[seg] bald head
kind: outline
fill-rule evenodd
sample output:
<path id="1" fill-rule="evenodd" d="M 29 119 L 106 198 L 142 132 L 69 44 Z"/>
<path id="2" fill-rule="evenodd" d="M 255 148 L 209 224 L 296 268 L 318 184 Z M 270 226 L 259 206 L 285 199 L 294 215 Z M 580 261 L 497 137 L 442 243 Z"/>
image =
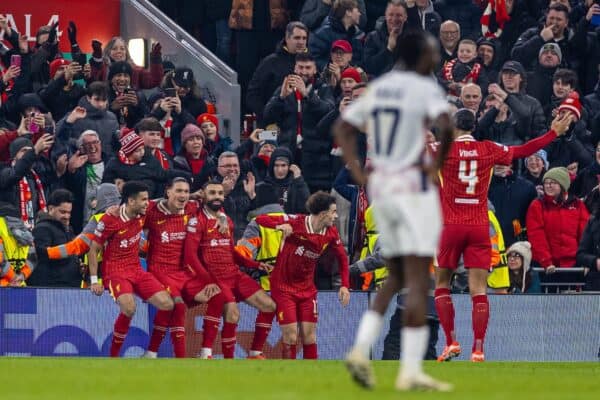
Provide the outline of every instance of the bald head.
<path id="1" fill-rule="evenodd" d="M 460 100 L 464 107 L 476 113 L 478 112 L 480 105 L 482 101 L 482 92 L 480 86 L 476 84 L 472 83 L 467 83 L 462 89 L 460 95 Z"/>

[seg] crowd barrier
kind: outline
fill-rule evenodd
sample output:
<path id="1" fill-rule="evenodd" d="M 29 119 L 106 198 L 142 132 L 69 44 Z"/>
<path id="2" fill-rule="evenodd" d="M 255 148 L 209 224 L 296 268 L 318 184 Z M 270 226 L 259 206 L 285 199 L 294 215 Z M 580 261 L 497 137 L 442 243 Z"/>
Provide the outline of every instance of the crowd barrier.
<path id="1" fill-rule="evenodd" d="M 0 290 L 0 356 L 104 356 L 108 354 L 113 323 L 118 310 L 110 296 L 95 297 L 88 290 L 68 289 L 5 288 Z M 600 342 L 600 295 L 578 295 L 548 295 L 490 296 L 491 317 L 486 344 L 486 359 L 520 361 L 597 361 Z M 353 291 L 349 307 L 342 308 L 335 292 L 321 292 L 318 297 L 319 315 L 318 338 L 320 359 L 341 359 L 351 345 L 362 312 L 367 308 L 371 294 Z M 147 345 L 154 309 L 138 301 L 138 307 L 123 349 L 125 356 L 139 357 Z M 454 295 L 457 335 L 465 350 L 460 359 L 467 359 L 472 339 L 471 320 L 471 301 L 468 295 Z M 250 345 L 254 327 L 255 310 L 242 303 L 236 357 L 244 358 Z M 198 353 L 201 341 L 202 307 L 196 307 L 188 312 L 186 324 L 188 355 L 192 356 Z M 280 330 L 275 322 L 266 347 L 267 357 L 277 358 L 280 353 Z M 383 338 L 388 329 L 387 321 L 384 331 L 373 349 L 373 358 L 380 358 L 383 350 Z M 170 340 L 167 336 L 159 352 L 159 356 L 171 356 Z M 388 321 L 396 306 L 393 302 L 385 316 Z M 439 351 L 443 348 L 444 336 L 440 331 Z M 215 347 L 217 357 L 221 353 L 218 339 Z"/>

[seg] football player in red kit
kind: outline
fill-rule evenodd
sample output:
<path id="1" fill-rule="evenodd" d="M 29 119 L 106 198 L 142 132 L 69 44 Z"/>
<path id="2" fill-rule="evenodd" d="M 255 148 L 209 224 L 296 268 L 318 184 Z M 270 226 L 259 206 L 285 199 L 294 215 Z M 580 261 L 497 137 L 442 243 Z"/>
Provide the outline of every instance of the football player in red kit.
<path id="1" fill-rule="evenodd" d="M 221 233 L 216 227 L 217 219 L 224 202 L 224 191 L 222 183 L 211 181 L 204 186 L 205 201 L 203 206 L 198 212 L 196 218 L 192 218 L 188 224 L 188 231 L 184 248 L 184 263 L 191 266 L 197 272 L 205 270 L 216 280 L 225 298 L 225 316 L 221 337 L 223 354 L 225 358 L 233 358 L 236 340 L 236 331 L 239 314 L 237 302 L 243 301 L 259 310 L 252 350 L 257 351 L 262 350 L 270 329 L 275 310 L 275 303 L 257 283 L 247 275 L 240 271 L 239 264 L 252 268 L 261 268 L 270 270 L 270 266 L 247 258 L 240 254 L 234 249 L 233 228 L 233 222 L 228 218 L 229 231 L 225 234 Z M 205 316 L 203 335 L 211 335 L 215 337 L 218 329 L 220 314 Z M 200 358 L 212 358 L 212 348 L 202 347 Z"/>
<path id="2" fill-rule="evenodd" d="M 339 299 L 343 306 L 347 305 L 350 299 L 348 265 L 348 259 L 337 230 L 333 225 L 337 215 L 335 198 L 327 193 L 320 191 L 310 196 L 306 203 L 310 215 L 290 215 L 274 216 L 264 215 L 256 217 L 256 222 L 261 226 L 282 230 L 284 239 L 283 246 L 277 257 L 271 277 L 271 294 L 277 305 L 277 318 L 282 330 L 283 340 L 283 358 L 295 359 L 298 328 L 299 322 L 303 345 L 303 359 L 317 359 L 316 326 L 318 316 L 317 297 L 317 290 L 314 284 L 314 274 L 319 257 L 329 248 L 334 252 L 339 264 L 342 283 L 338 293 Z"/>
<path id="3" fill-rule="evenodd" d="M 491 244 L 489 234 L 488 205 L 488 192 L 493 165 L 509 165 L 514 158 L 524 158 L 547 146 L 553 140 L 567 131 L 571 121 L 571 116 L 557 116 L 553 121 L 549 132 L 520 146 L 507 146 L 489 141 L 476 141 L 471 134 L 475 127 L 475 117 L 472 111 L 460 108 L 455 114 L 455 139 L 441 171 L 441 199 L 443 219 L 443 227 L 439 246 L 436 273 L 435 305 L 448 343 L 437 361 L 447 361 L 460 354 L 461 350 L 454 333 L 454 309 L 450 294 L 450 282 L 461 255 L 469 275 L 469 288 L 473 303 L 472 316 L 474 339 L 471 360 L 475 362 L 484 361 L 483 345 L 489 317 L 489 305 L 486 294 L 488 273 L 491 257 Z"/>
<path id="4" fill-rule="evenodd" d="M 144 357 L 156 358 L 158 349 L 169 328 L 174 350 L 175 358 L 185 357 L 185 329 L 184 331 L 186 305 L 191 307 L 199 303 L 208 303 L 208 314 L 219 314 L 223 311 L 224 299 L 219 287 L 206 271 L 201 275 L 183 263 L 183 246 L 185 241 L 188 220 L 195 217 L 199 206 L 197 202 L 190 200 L 190 186 L 185 178 L 174 178 L 166 187 L 165 199 L 151 203 L 146 215 L 144 228 L 147 232 L 148 245 L 147 260 L 148 269 L 167 289 L 175 303 L 173 311 L 159 310 L 155 317 L 149 345 Z M 203 347 L 213 347 L 208 334 L 203 339 Z"/>
<path id="5" fill-rule="evenodd" d="M 175 307 L 171 297 L 154 275 L 143 270 L 140 264 L 139 248 L 144 222 L 144 216 L 148 207 L 148 189 L 142 182 L 130 181 L 123 185 L 121 203 L 118 217 L 106 213 L 100 220 L 96 228 L 95 235 L 88 254 L 91 284 L 90 288 L 92 292 L 98 296 L 102 295 L 104 289 L 98 282 L 98 262 L 97 257 L 98 251 L 103 250 L 103 283 L 119 306 L 120 313 L 116 320 L 110 350 L 110 357 L 118 357 L 121 348 L 129 329 L 130 323 L 136 309 L 134 294 L 163 311 L 170 311 Z"/>

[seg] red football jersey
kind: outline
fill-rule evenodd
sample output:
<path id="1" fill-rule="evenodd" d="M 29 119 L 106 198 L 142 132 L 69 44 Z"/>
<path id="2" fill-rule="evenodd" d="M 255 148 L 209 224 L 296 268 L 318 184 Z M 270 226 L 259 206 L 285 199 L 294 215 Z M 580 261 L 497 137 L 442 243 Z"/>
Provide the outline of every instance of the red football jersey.
<path id="1" fill-rule="evenodd" d="M 343 287 L 349 287 L 348 259 L 337 229 L 333 226 L 327 228 L 320 232 L 315 232 L 310 225 L 309 215 L 288 215 L 276 216 L 262 215 L 255 218 L 258 224 L 272 229 L 281 224 L 290 224 L 294 232 L 284 240 L 283 246 L 277 257 L 275 266 L 271 275 L 271 286 L 281 291 L 296 294 L 313 294 L 316 290 L 314 283 L 314 275 L 318 260 L 328 247 L 333 250 L 338 260 Z"/>
<path id="2" fill-rule="evenodd" d="M 104 245 L 102 264 L 102 272 L 105 277 L 114 274 L 119 274 L 133 272 L 141 269 L 139 253 L 139 244 L 141 239 L 144 222 L 144 217 L 140 216 L 130 219 L 125 213 L 125 206 L 119 207 L 119 218 L 108 214 L 104 214 L 96 226 L 94 240 L 101 245 Z"/>
<path id="3" fill-rule="evenodd" d="M 488 192 L 494 165 L 509 165 L 512 161 L 513 153 L 510 147 L 489 141 L 477 141 L 470 135 L 462 135 L 453 142 L 441 172 L 441 199 L 444 224 L 479 225 L 488 225 Z"/>
<path id="4" fill-rule="evenodd" d="M 183 248 L 187 231 L 187 224 L 191 218 L 196 216 L 198 205 L 195 201 L 189 201 L 180 214 L 172 214 L 166 206 L 165 201 L 151 203 L 146 215 L 144 227 L 148 231 L 147 236 L 149 245 L 147 257 L 148 270 L 151 272 L 166 273 L 183 270 Z"/>
<path id="5" fill-rule="evenodd" d="M 245 258 L 234 249 L 234 240 L 233 236 L 234 226 L 232 220 L 227 216 L 229 231 L 225 234 L 220 233 L 216 227 L 217 219 L 213 217 L 203 208 L 197 212 L 196 218 L 191 218 L 188 223 L 187 232 L 184 248 L 184 262 L 200 273 L 204 270 L 208 271 L 213 278 L 220 282 L 225 282 L 233 278 L 242 273 L 239 268 L 239 265 L 256 268 L 259 264 L 258 262 Z"/>

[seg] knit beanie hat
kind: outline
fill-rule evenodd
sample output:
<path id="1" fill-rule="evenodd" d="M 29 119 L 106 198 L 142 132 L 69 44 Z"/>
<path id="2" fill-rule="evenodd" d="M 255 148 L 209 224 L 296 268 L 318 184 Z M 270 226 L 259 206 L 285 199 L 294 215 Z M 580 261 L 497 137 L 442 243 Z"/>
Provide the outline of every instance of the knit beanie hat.
<path id="1" fill-rule="evenodd" d="M 582 107 L 579 96 L 578 92 L 573 91 L 565 98 L 559 106 L 558 109 L 559 113 L 562 110 L 568 110 L 572 112 L 577 116 L 578 120 L 581 119 L 581 111 Z"/>
<path id="2" fill-rule="evenodd" d="M 54 77 L 60 67 L 63 66 L 69 65 L 71 62 L 62 58 L 57 58 L 51 62 L 49 66 L 50 74 L 50 79 L 54 79 Z"/>
<path id="3" fill-rule="evenodd" d="M 560 47 L 557 43 L 551 42 L 553 43 L 545 43 L 540 49 L 538 56 L 542 54 L 547 51 L 551 51 L 557 55 L 559 59 L 559 63 L 563 62 L 562 61 L 562 51 Z"/>
<path id="4" fill-rule="evenodd" d="M 132 68 L 130 64 L 128 62 L 124 61 L 117 61 L 119 62 L 114 62 L 110 64 L 108 75 L 108 81 L 111 81 L 114 76 L 120 73 L 124 73 L 130 76 L 131 78 L 132 74 Z"/>
<path id="5" fill-rule="evenodd" d="M 17 154 L 22 148 L 27 147 L 32 147 L 33 149 L 33 144 L 31 140 L 25 137 L 18 137 L 10 143 L 9 148 L 10 160 L 14 159 Z"/>
<path id="6" fill-rule="evenodd" d="M 181 139 L 182 145 L 185 145 L 186 141 L 190 139 L 195 136 L 200 136 L 202 139 L 203 143 L 206 143 L 205 135 L 202 131 L 196 124 L 188 123 L 183 129 L 181 133 Z"/>
<path id="7" fill-rule="evenodd" d="M 571 182 L 567 168 L 563 167 L 556 167 L 549 170 L 545 173 L 543 177 L 543 181 L 550 179 L 554 180 L 559 183 L 562 188 L 566 193 L 569 189 Z"/>
<path id="8" fill-rule="evenodd" d="M 144 143 L 140 136 L 133 131 L 131 131 L 125 135 L 120 139 L 121 147 L 120 151 L 126 156 L 128 156 L 135 152 L 139 147 L 144 146 Z"/>
<path id="9" fill-rule="evenodd" d="M 525 292 L 526 276 L 526 272 L 530 270 L 531 265 L 532 255 L 531 246 L 530 242 L 526 241 L 521 241 L 513 243 L 509 248 L 506 253 L 507 255 L 514 252 L 518 254 L 522 257 L 523 263 L 523 276 L 521 284 L 521 292 Z"/>
<path id="10" fill-rule="evenodd" d="M 532 155 L 526 158 L 525 161 L 525 166 L 526 168 L 528 166 L 528 162 L 531 157 L 537 157 L 539 158 L 543 161 L 545 170 L 546 169 L 548 169 L 549 163 L 547 158 L 547 154 L 545 150 L 541 149 Z"/>
<path id="11" fill-rule="evenodd" d="M 212 122 L 217 128 L 217 133 L 218 131 L 218 125 L 219 127 L 218 121 L 219 123 L 218 118 L 216 115 L 208 113 L 203 113 L 198 116 L 196 120 L 197 124 L 201 127 L 202 123 L 208 122 Z"/>
<path id="12" fill-rule="evenodd" d="M 360 74 L 357 69 L 350 67 L 344 70 L 341 74 L 341 79 L 348 78 L 352 79 L 357 83 L 361 83 L 362 79 Z"/>

